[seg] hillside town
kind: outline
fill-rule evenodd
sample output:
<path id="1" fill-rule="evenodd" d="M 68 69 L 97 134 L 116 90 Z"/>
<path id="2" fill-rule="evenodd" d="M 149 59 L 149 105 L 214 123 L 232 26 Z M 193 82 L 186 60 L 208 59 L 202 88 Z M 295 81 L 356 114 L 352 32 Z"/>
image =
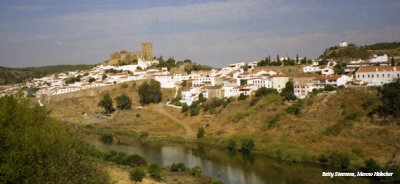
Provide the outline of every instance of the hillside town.
<path id="1" fill-rule="evenodd" d="M 142 43 L 142 51 L 136 52 L 123 52 L 111 54 L 111 58 L 114 62 L 113 65 L 106 63 L 100 64 L 89 70 L 62 73 L 54 74 L 40 78 L 36 78 L 23 84 L 17 84 L 1 91 L 1 96 L 19 91 L 22 89 L 35 89 L 33 90 L 27 90 L 26 95 L 39 97 L 42 95 L 57 95 L 74 92 L 86 89 L 118 84 L 127 82 L 148 79 L 154 79 L 160 83 L 161 88 L 174 88 L 181 91 L 180 98 L 181 103 L 191 104 L 198 99 L 200 93 L 206 98 L 222 98 L 237 97 L 241 95 L 249 96 L 254 95 L 255 91 L 262 87 L 275 89 L 277 92 L 281 92 L 288 82 L 292 82 L 295 96 L 301 99 L 305 98 L 314 91 L 324 89 L 327 85 L 334 88 L 342 87 L 379 86 L 392 82 L 400 77 L 400 66 L 391 66 L 387 55 L 380 56 L 374 55 L 374 57 L 368 60 L 361 60 L 351 61 L 343 68 L 343 74 L 336 74 L 335 69 L 339 61 L 329 60 L 325 65 L 321 65 L 317 60 L 313 60 L 307 66 L 298 62 L 294 65 L 301 65 L 304 71 L 298 73 L 292 72 L 285 73 L 272 70 L 265 70 L 259 66 L 259 61 L 234 63 L 222 68 L 218 69 L 191 71 L 190 73 L 176 73 L 169 71 L 167 67 L 156 67 L 159 62 L 156 58 L 152 56 L 152 47 L 151 43 Z M 347 42 L 343 42 L 338 45 L 343 48 L 347 46 Z M 124 62 L 127 58 L 135 61 L 132 63 Z M 283 57 L 279 60 L 284 60 L 288 58 Z"/>

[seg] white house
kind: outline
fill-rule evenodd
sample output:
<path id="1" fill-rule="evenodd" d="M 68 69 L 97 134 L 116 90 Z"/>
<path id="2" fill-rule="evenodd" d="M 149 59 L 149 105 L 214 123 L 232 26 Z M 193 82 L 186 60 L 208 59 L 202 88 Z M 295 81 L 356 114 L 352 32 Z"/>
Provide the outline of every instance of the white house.
<path id="1" fill-rule="evenodd" d="M 361 80 L 365 82 L 369 85 L 378 86 L 380 86 L 384 84 L 390 83 L 394 81 L 399 78 L 400 78 L 400 66 L 367 66 L 363 67 L 363 66 L 359 68 L 355 74 L 355 79 L 357 80 Z"/>
<path id="2" fill-rule="evenodd" d="M 346 42 L 340 42 L 339 45 L 339 47 L 347 47 L 348 45 L 348 43 Z"/>
<path id="3" fill-rule="evenodd" d="M 328 66 L 325 67 L 321 69 L 321 74 L 324 75 L 333 75 L 334 74 L 334 70 L 330 67 L 326 67 Z"/>
<path id="4" fill-rule="evenodd" d="M 310 66 L 303 67 L 303 72 L 305 73 L 309 73 L 316 72 L 320 71 L 320 68 L 317 66 L 310 65 Z"/>
<path id="5" fill-rule="evenodd" d="M 368 61 L 371 63 L 377 63 L 388 62 L 389 60 L 388 56 L 385 54 L 381 56 L 374 55 L 374 57 Z"/>
<path id="6" fill-rule="evenodd" d="M 199 95 L 201 91 L 200 92 L 200 88 L 194 87 L 196 88 L 192 88 L 188 91 L 182 91 L 181 96 L 181 103 L 186 103 L 187 105 L 191 105 L 194 101 L 198 100 L 198 95 Z"/>
<path id="7" fill-rule="evenodd" d="M 272 77 L 272 88 L 278 90 L 276 91 L 281 92 L 283 88 L 285 88 L 286 84 L 289 80 L 289 77 L 283 74 L 279 74 Z"/>

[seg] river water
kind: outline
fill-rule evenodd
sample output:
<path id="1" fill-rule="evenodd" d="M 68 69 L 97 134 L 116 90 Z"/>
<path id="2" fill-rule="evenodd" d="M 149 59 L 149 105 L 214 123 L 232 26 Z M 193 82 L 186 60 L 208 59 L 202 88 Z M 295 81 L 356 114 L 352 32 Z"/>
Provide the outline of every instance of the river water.
<path id="1" fill-rule="evenodd" d="M 306 183 L 377 183 L 373 180 L 359 177 L 338 177 L 330 178 L 321 176 L 322 172 L 337 171 L 336 169 L 326 168 L 312 164 L 285 162 L 272 159 L 263 155 L 258 155 L 248 154 L 244 155 L 239 152 L 231 151 L 219 148 L 198 146 L 170 145 L 149 143 L 145 144 L 134 143 L 130 145 L 105 144 L 99 141 L 89 141 L 102 151 L 108 151 L 113 150 L 142 156 L 150 163 L 158 163 L 163 166 L 167 166 L 173 163 L 183 162 L 188 167 L 200 166 L 202 169 L 202 174 L 222 180 L 226 184 L 273 184 Z"/>

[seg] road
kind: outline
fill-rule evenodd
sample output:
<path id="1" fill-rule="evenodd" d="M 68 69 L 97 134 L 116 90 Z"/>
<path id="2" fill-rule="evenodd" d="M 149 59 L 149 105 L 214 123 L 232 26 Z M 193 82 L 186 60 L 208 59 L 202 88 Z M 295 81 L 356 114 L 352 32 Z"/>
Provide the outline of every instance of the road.
<path id="1" fill-rule="evenodd" d="M 164 104 L 159 103 L 161 104 L 156 105 L 158 106 L 153 110 L 156 112 L 164 116 L 165 116 L 171 120 L 177 123 L 183 127 L 185 131 L 185 137 L 188 138 L 194 138 L 196 134 L 195 133 L 191 127 L 189 126 L 184 122 L 178 119 L 169 113 L 164 109 Z"/>

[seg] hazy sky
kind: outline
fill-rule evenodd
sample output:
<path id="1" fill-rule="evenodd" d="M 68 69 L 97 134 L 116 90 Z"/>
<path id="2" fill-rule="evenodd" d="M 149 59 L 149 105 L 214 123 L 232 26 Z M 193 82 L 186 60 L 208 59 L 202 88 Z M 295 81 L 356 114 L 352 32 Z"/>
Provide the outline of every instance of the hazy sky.
<path id="1" fill-rule="evenodd" d="M 140 49 L 141 42 L 149 41 L 153 43 L 154 55 L 173 56 L 177 59 L 189 58 L 203 64 L 214 66 L 222 66 L 231 62 L 259 60 L 270 54 L 274 59 L 277 55 L 294 57 L 298 53 L 309 58 L 319 56 L 325 48 L 336 45 L 341 41 L 353 42 L 360 45 L 381 42 L 400 41 L 400 1 L 378 0 L 295 0 L 291 1 L 247 0 L 217 1 L 179 0 L 86 0 L 0 0 L 0 65 L 16 67 L 50 65 L 60 64 L 97 63 L 108 59 L 110 53 L 121 50 L 133 51 Z"/>

